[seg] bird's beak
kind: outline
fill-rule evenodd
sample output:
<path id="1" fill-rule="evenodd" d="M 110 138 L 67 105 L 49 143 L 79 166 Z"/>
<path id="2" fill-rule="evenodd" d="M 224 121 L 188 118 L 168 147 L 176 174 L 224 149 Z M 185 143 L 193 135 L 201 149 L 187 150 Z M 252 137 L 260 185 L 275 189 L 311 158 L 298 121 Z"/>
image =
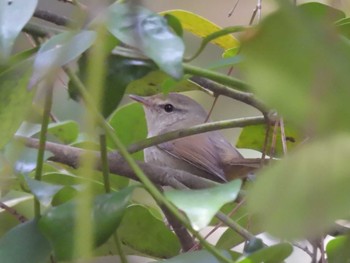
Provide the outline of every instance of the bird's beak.
<path id="1" fill-rule="evenodd" d="M 145 106 L 151 106 L 150 100 L 146 97 L 144 97 L 136 95 L 130 94 L 129 96 L 131 99 L 143 104 Z"/>

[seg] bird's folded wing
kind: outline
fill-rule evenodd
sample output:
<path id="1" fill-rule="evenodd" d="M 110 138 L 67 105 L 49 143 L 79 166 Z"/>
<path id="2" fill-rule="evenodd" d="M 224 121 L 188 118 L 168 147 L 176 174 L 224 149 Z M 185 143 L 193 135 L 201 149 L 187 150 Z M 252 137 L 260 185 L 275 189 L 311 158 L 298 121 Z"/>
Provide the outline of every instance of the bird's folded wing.
<path id="1" fill-rule="evenodd" d="M 216 147 L 206 134 L 199 134 L 191 136 L 171 141 L 158 145 L 159 148 L 165 151 L 171 155 L 177 158 L 187 162 L 202 170 L 212 174 L 220 178 L 225 181 L 227 181 L 223 170 L 221 167 L 221 162 L 219 154 Z"/>

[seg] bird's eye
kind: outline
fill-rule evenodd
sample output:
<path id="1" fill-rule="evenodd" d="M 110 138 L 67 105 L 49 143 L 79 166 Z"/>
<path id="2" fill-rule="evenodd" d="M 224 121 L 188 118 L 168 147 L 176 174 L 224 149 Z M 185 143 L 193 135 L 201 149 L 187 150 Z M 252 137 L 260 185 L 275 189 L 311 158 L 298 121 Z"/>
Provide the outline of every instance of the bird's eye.
<path id="1" fill-rule="evenodd" d="M 174 109 L 173 105 L 171 104 L 165 104 L 164 106 L 164 110 L 169 113 L 173 111 Z"/>

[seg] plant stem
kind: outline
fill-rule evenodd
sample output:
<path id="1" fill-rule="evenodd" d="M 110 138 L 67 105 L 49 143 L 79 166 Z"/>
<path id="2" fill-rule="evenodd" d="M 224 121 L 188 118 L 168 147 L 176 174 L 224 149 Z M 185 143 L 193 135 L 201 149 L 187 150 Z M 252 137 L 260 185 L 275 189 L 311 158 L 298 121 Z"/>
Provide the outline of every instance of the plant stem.
<path id="1" fill-rule="evenodd" d="M 116 245 L 117 250 L 119 254 L 120 260 L 121 263 L 127 263 L 128 261 L 126 256 L 122 248 L 122 245 L 119 237 L 116 231 L 113 235 L 114 240 Z"/>
<path id="2" fill-rule="evenodd" d="M 45 147 L 47 136 L 47 131 L 50 118 L 50 113 L 52 105 L 53 86 L 49 85 L 46 89 L 45 101 L 43 115 L 39 140 L 39 145 L 37 159 L 35 174 L 35 180 L 40 181 L 41 182 L 44 159 Z M 36 218 L 40 218 L 41 214 L 40 209 L 40 203 L 36 197 L 34 200 L 34 210 L 35 216 Z"/>
<path id="3" fill-rule="evenodd" d="M 249 90 L 249 85 L 245 82 L 235 78 L 228 76 L 224 74 L 218 73 L 211 70 L 206 69 L 199 67 L 194 66 L 186 63 L 183 63 L 183 65 L 185 73 L 198 76 L 202 76 L 202 77 L 210 79 L 223 85 L 224 85 L 235 88 L 241 91 L 245 91 Z"/>

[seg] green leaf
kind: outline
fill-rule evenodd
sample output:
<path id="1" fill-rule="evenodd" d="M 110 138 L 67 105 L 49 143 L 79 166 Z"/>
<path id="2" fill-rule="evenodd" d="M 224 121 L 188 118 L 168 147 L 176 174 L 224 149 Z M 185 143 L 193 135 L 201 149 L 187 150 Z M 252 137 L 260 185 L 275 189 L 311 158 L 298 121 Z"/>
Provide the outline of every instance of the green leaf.
<path id="1" fill-rule="evenodd" d="M 37 222 L 33 220 L 21 224 L 12 229 L 3 236 L 0 240 L 0 261 L 10 263 L 24 263 L 22 262 L 31 263 L 44 263 L 48 262 L 51 251 L 50 245 L 46 238 L 41 234 L 37 226 Z"/>
<path id="2" fill-rule="evenodd" d="M 223 261 L 219 261 L 214 255 L 205 250 L 200 250 L 202 251 L 196 251 L 184 253 L 170 259 L 157 261 L 154 263 L 163 263 L 161 262 L 168 263 L 182 263 L 186 262 L 197 263 L 219 263 Z M 226 258 L 231 259 L 231 258 L 228 252 L 224 251 L 223 254 Z"/>
<path id="3" fill-rule="evenodd" d="M 338 263 L 349 262 L 350 258 L 350 249 L 349 251 L 350 244 L 350 240 L 349 236 L 339 236 L 334 239 L 329 241 L 326 247 L 327 259 L 329 263 Z"/>
<path id="4" fill-rule="evenodd" d="M 183 36 L 183 29 L 180 21 L 174 16 L 170 14 L 165 14 L 164 17 L 166 20 L 168 24 L 180 38 L 181 37 Z"/>
<path id="5" fill-rule="evenodd" d="M 50 209 L 42 217 L 39 222 L 40 229 L 49 240 L 53 247 L 55 254 L 59 260 L 64 260 L 71 259 L 73 255 L 77 256 L 74 250 L 74 242 L 75 238 L 74 234 L 77 220 L 76 209 L 79 204 L 76 199 Z M 114 232 L 120 223 L 131 194 L 133 187 L 129 187 L 121 191 L 108 194 L 99 195 L 95 197 L 92 206 L 92 214 L 91 219 L 93 223 L 94 227 L 93 231 L 94 235 L 94 246 L 98 246 L 104 243 Z M 66 231 L 62 231 L 63 228 Z"/>
<path id="6" fill-rule="evenodd" d="M 36 0 L 4 0 L 0 2 L 0 61 L 2 62 L 10 56 L 12 48 L 14 44 L 15 40 L 25 25 L 29 20 L 32 16 L 36 8 L 38 1 Z"/>
<path id="7" fill-rule="evenodd" d="M 1 125 L 0 134 L 0 149 L 10 140 L 28 113 L 28 109 L 30 109 L 34 92 L 26 89 L 31 72 L 30 61 L 25 61 L 20 63 L 0 74 L 0 121 Z"/>
<path id="8" fill-rule="evenodd" d="M 348 193 L 350 186 L 350 179 L 349 175 L 350 166 L 348 158 L 350 154 L 350 139 L 348 134 L 341 134 L 320 140 L 316 140 L 304 145 L 288 155 L 284 159 L 273 164 L 261 171 L 252 187 L 248 193 L 248 207 L 250 212 L 258 214 L 262 226 L 275 236 L 287 238 L 298 238 L 319 236 L 330 228 L 335 220 L 347 217 L 350 204 Z"/>
<path id="9" fill-rule="evenodd" d="M 131 103 L 117 109 L 111 116 L 108 122 L 115 130 L 120 139 L 125 145 L 129 145 L 136 142 L 146 138 L 147 134 L 147 127 L 142 106 L 138 103 Z M 134 157 L 139 160 L 143 160 L 143 153 L 142 151 L 135 154 Z M 109 139 L 107 142 L 108 147 L 117 148 Z"/>
<path id="10" fill-rule="evenodd" d="M 323 20 L 327 20 L 333 22 L 334 22 L 345 17 L 345 13 L 342 11 L 338 9 L 331 7 L 331 6 L 316 2 L 308 2 L 310 3 L 305 3 L 298 6 L 298 8 L 304 12 L 304 14 L 310 17 L 311 16 L 318 19 Z"/>
<path id="11" fill-rule="evenodd" d="M 301 10 L 296 8 L 288 1 L 279 1 L 280 7 L 278 11 L 270 15 L 256 28 L 248 33 L 241 50 L 245 60 L 242 64 L 246 79 L 251 85 L 252 89 L 260 99 L 264 101 L 270 108 L 274 108 L 289 121 L 298 128 L 310 131 L 328 134 L 330 130 L 349 130 L 350 126 L 350 110 L 347 99 L 350 95 L 349 85 L 350 81 L 350 75 L 347 70 L 350 66 L 350 45 L 338 35 L 333 25 L 307 15 Z M 336 113 L 341 113 L 341 117 L 335 118 Z"/>
<path id="12" fill-rule="evenodd" d="M 188 91 L 197 90 L 201 89 L 201 87 L 187 79 L 179 80 L 181 81 L 176 82 L 163 72 L 161 71 L 152 71 L 143 77 L 137 80 L 131 82 L 127 87 L 126 94 L 134 94 L 142 96 L 148 96 L 153 95 L 164 92 L 164 84 L 170 80 L 172 80 L 174 84 L 170 88 L 167 92 L 183 92 Z"/>
<path id="13" fill-rule="evenodd" d="M 123 243 L 138 251 L 155 257 L 166 258 L 172 257 L 178 254 L 180 250 L 180 245 L 178 240 L 174 233 L 169 228 L 165 226 L 163 221 L 154 216 L 146 207 L 139 205 L 133 205 L 128 207 L 126 211 L 121 224 L 118 230 L 118 234 Z"/>
<path id="14" fill-rule="evenodd" d="M 74 141 L 78 138 L 79 132 L 79 127 L 78 123 L 74 121 L 68 120 L 69 121 L 58 122 L 49 124 L 48 128 L 48 132 L 56 137 L 61 141 L 66 144 L 72 143 Z"/>
<path id="15" fill-rule="evenodd" d="M 255 252 L 248 256 L 244 259 L 236 262 L 239 263 L 262 263 L 260 262 L 269 263 L 278 263 L 283 262 L 283 260 L 287 258 L 293 251 L 293 246 L 287 243 L 279 243 L 281 244 L 274 245 L 269 247 L 263 248 Z"/>
<path id="16" fill-rule="evenodd" d="M 82 31 L 77 33 L 75 32 L 65 32 L 57 35 L 51 38 L 46 42 L 42 45 L 38 52 L 34 62 L 34 71 L 30 81 L 29 88 L 31 88 L 35 85 L 46 76 L 51 73 L 56 69 L 70 62 L 75 59 L 80 55 L 92 45 L 96 37 L 96 33 L 92 31 Z"/>
<path id="17" fill-rule="evenodd" d="M 165 196 L 172 202 L 180 209 L 185 212 L 191 222 L 194 229 L 198 230 L 208 225 L 213 217 L 224 204 L 235 200 L 237 196 L 241 186 L 242 182 L 239 180 L 234 180 L 234 181 L 211 188 L 200 190 L 171 190 L 165 192 Z"/>
<path id="18" fill-rule="evenodd" d="M 336 27 L 342 35 L 349 39 L 350 39 L 350 17 L 348 17 L 337 21 L 336 23 Z"/>
<path id="19" fill-rule="evenodd" d="M 60 185 L 56 185 L 43 182 L 32 179 L 27 176 L 24 177 L 33 195 L 39 200 L 41 204 L 45 206 L 49 206 L 50 205 L 52 200 L 56 193 L 60 191 L 64 186 Z"/>
<path id="20" fill-rule="evenodd" d="M 244 127 L 241 132 L 237 142 L 236 147 L 240 148 L 244 148 L 253 149 L 261 152 L 263 148 L 265 142 L 266 130 L 266 125 L 256 125 L 252 126 Z M 287 148 L 289 151 L 299 145 L 303 140 L 298 131 L 294 128 L 289 125 L 285 125 L 284 129 L 285 129 L 286 142 Z M 275 156 L 280 157 L 284 155 L 281 136 L 281 130 L 279 126 L 276 133 L 276 143 L 274 147 L 275 151 Z M 273 132 L 274 126 L 270 126 L 270 138 L 274 137 L 273 136 Z"/>
<path id="21" fill-rule="evenodd" d="M 140 6 L 133 6 L 126 4 L 115 3 L 108 8 L 109 14 L 108 13 L 107 27 L 111 33 L 124 43 L 133 47 L 140 49 L 143 53 L 154 61 L 160 68 L 171 76 L 176 79 L 180 79 L 183 74 L 182 61 L 185 48 L 182 39 L 169 30 L 165 18 L 147 9 Z"/>

